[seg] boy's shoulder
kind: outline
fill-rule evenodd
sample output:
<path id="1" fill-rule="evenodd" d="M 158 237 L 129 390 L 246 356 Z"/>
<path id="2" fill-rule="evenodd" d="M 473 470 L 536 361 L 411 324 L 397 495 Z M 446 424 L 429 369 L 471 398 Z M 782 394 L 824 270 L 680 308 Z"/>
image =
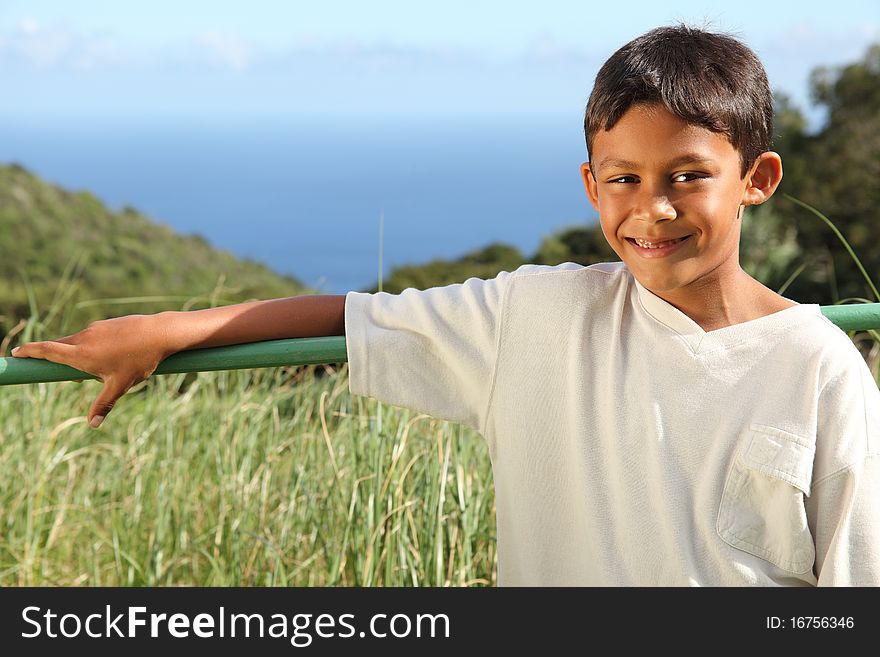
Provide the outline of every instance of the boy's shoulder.
<path id="1" fill-rule="evenodd" d="M 539 304 L 545 313 L 552 314 L 571 307 L 607 309 L 611 306 L 622 303 L 633 289 L 634 279 L 624 262 L 604 262 L 586 266 L 571 261 L 556 265 L 524 264 L 509 274 L 506 285 L 507 290 L 505 295 L 507 303 L 528 313 L 534 312 L 535 304 Z"/>
<path id="2" fill-rule="evenodd" d="M 525 264 L 513 271 L 508 280 L 508 287 L 513 293 L 507 297 L 522 303 L 539 302 L 546 306 L 554 303 L 563 304 L 576 304 L 584 308 L 621 304 L 635 289 L 635 279 L 625 263 L 617 261 L 584 265 L 572 262 L 567 262 L 557 265 L 545 265 Z"/>
<path id="3" fill-rule="evenodd" d="M 633 277 L 624 262 L 607 262 L 585 265 L 572 262 L 566 262 L 556 265 L 523 264 L 511 273 L 510 282 L 520 287 L 530 289 L 534 292 L 545 291 L 554 295 L 576 293 L 580 295 L 594 295 L 610 288 L 628 287 L 633 285 Z"/>
<path id="4" fill-rule="evenodd" d="M 556 274 L 566 276 L 574 274 L 584 276 L 611 276 L 628 275 L 629 273 L 624 262 L 607 262 L 585 265 L 569 261 L 556 265 L 530 264 L 523 264 L 511 273 L 516 277 L 524 277 L 538 275 Z"/>
<path id="5" fill-rule="evenodd" d="M 835 324 L 822 313 L 819 304 L 802 304 L 803 308 L 809 308 L 814 311 L 799 318 L 799 322 L 792 329 L 790 339 L 803 347 L 811 347 L 825 356 L 825 360 L 831 365 L 835 363 L 842 367 L 849 367 L 853 364 L 845 361 L 853 359 L 864 364 L 863 358 L 848 334 Z"/>

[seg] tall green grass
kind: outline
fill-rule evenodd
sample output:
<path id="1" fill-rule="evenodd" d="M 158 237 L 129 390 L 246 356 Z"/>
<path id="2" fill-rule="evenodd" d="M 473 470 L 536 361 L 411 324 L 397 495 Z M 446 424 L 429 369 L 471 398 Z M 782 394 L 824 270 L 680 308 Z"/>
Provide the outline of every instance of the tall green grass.
<path id="1" fill-rule="evenodd" d="M 338 371 L 320 366 L 152 377 L 125 396 L 98 433 L 88 427 L 85 415 L 101 384 L 94 382 L 0 387 L 0 572 L 0 585 L 137 586 L 146 585 L 369 585 L 400 586 L 492 585 L 496 582 L 494 491 L 487 447 L 482 437 L 459 426 L 349 394 L 347 364 Z M 0 342 L 0 356 L 15 344 L 57 337 L 72 331 L 63 308 L 74 284 L 68 268 L 47 311 L 42 312 L 25 272 L 20 273 L 29 297 L 30 317 L 19 322 Z M 223 286 L 222 278 L 207 300 L 215 306 Z"/>
<path id="2" fill-rule="evenodd" d="M 404 586 L 491 585 L 495 583 L 494 494 L 486 446 L 481 437 L 456 425 L 385 405 L 382 432 L 378 431 L 377 403 L 348 393 L 346 368 L 324 373 L 320 365 L 305 368 L 224 372 L 154 377 L 125 397 L 98 433 L 87 427 L 84 414 L 98 387 L 98 382 L 29 385 L 6 388 L 0 395 L 0 510 L 0 585 L 281 585 L 395 585 Z"/>

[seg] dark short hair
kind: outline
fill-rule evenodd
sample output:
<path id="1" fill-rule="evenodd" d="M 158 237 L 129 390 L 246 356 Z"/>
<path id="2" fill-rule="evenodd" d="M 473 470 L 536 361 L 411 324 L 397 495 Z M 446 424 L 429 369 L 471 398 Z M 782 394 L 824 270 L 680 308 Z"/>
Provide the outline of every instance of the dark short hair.
<path id="1" fill-rule="evenodd" d="M 607 60 L 598 73 L 586 108 L 584 126 L 588 157 L 591 153 L 594 137 L 600 130 L 610 130 L 632 105 L 661 103 L 673 114 L 690 124 L 701 126 L 725 136 L 740 154 L 741 176 L 745 175 L 757 157 L 771 147 L 773 126 L 773 101 L 764 67 L 753 51 L 733 37 L 682 25 L 655 28 L 624 45 Z"/>

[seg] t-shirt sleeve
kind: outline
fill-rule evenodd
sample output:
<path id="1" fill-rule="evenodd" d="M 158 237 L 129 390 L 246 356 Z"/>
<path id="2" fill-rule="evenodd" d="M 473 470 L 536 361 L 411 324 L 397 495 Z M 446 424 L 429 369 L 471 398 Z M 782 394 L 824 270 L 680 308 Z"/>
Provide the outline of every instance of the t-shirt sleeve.
<path id="1" fill-rule="evenodd" d="M 816 461 L 825 470 L 813 483 L 810 497 L 805 502 L 816 549 L 815 570 L 819 586 L 880 586 L 880 452 L 880 392 L 861 356 L 853 347 L 846 371 L 840 371 L 825 387 L 820 396 Z"/>
<path id="2" fill-rule="evenodd" d="M 394 405 L 409 408 L 435 417 L 461 423 L 478 431 L 483 431 L 490 397 L 497 354 L 502 301 L 511 273 L 502 272 L 492 279 L 470 278 L 463 283 L 421 290 L 409 288 L 398 294 L 348 292 L 345 303 L 345 322 L 350 391 L 354 394 L 369 396 Z"/>

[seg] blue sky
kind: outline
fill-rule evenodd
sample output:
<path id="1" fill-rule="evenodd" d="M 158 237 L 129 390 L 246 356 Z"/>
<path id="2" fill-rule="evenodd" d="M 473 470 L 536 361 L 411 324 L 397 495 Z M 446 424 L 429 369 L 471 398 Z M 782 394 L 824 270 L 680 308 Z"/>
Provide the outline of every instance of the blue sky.
<path id="1" fill-rule="evenodd" d="M 807 74 L 816 65 L 846 63 L 859 57 L 870 43 L 880 41 L 880 4 L 874 0 L 854 0 L 843 5 L 824 2 L 599 2 L 559 0 L 490 2 L 451 0 L 438 3 L 388 1 L 346 2 L 259 1 L 241 2 L 152 0 L 148 2 L 5 0 L 0 5 L 0 82 L 4 90 L 4 115 L 58 115 L 125 116 L 134 114 L 215 116 L 290 115 L 486 115 L 511 114 L 566 115 L 582 110 L 598 66 L 621 44 L 655 26 L 683 20 L 738 34 L 763 58 L 774 87 L 789 93 L 801 107 L 807 104 Z"/>

